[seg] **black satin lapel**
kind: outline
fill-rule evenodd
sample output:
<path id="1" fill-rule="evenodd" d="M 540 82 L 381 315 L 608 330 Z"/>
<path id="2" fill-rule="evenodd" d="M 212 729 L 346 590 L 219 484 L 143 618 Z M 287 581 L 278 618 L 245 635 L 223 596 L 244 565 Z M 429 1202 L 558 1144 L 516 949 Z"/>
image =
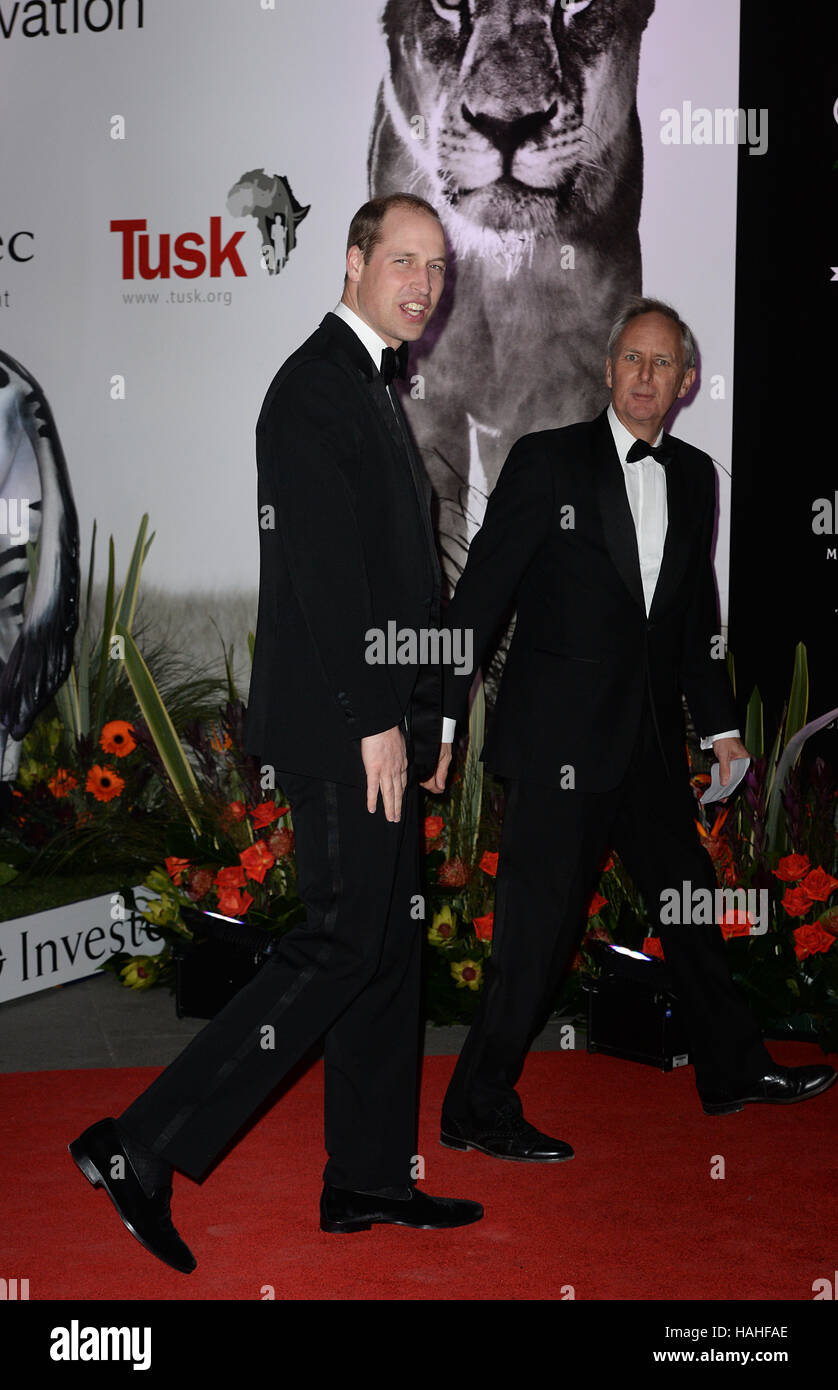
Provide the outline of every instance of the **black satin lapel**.
<path id="1" fill-rule="evenodd" d="M 645 606 L 635 528 L 626 490 L 624 475 L 606 416 L 602 414 L 594 423 L 595 431 L 592 441 L 592 450 L 597 492 L 606 544 L 614 564 L 633 599 L 645 610 Z"/>
<path id="2" fill-rule="evenodd" d="M 371 380 L 369 391 L 378 415 L 396 449 L 401 457 L 405 447 L 398 421 L 386 390 L 380 377 Z"/>
<path id="3" fill-rule="evenodd" d="M 666 466 L 667 508 L 667 528 L 661 565 L 650 611 L 650 618 L 665 606 L 669 597 L 676 589 L 682 578 L 688 559 L 689 548 L 687 544 L 691 524 L 688 491 L 683 471 L 679 466 L 677 444 L 674 457 Z"/>

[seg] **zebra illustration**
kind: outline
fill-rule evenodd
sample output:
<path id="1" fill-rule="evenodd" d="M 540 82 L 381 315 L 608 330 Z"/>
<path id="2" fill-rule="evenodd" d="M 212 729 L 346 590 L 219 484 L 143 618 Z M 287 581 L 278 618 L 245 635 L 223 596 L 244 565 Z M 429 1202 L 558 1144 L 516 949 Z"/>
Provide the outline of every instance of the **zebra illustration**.
<path id="1" fill-rule="evenodd" d="M 78 624 L 79 550 L 78 522 L 65 459 L 51 410 L 39 384 L 21 364 L 0 350 L 0 785 L 13 783 L 18 771 L 22 740 L 45 705 L 66 678 L 72 661 L 75 632 Z M 24 603 L 29 577 L 26 542 L 38 543 L 38 574 L 24 613 Z"/>

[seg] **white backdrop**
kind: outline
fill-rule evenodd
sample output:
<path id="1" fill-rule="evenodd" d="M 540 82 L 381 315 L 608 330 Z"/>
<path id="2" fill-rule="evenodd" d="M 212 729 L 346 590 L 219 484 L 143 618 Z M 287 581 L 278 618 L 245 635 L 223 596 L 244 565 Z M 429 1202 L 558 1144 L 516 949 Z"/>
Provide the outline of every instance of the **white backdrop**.
<path id="1" fill-rule="evenodd" d="M 157 533 L 146 574 L 171 591 L 253 589 L 259 580 L 253 428 L 265 389 L 283 358 L 310 332 L 341 294 L 345 230 L 351 215 L 366 196 L 366 152 L 377 86 L 386 66 L 386 49 L 378 24 L 382 0 L 275 0 L 152 0 L 123 0 L 124 29 L 26 36 L 9 0 L 0 0 L 6 34 L 0 34 L 4 118 L 0 344 L 38 377 L 52 405 L 70 468 L 86 553 L 94 516 L 103 533 L 114 532 L 122 566 L 144 510 Z M 726 471 L 730 469 L 736 172 L 737 146 L 664 146 L 660 113 L 667 106 L 737 106 L 738 7 L 729 0 L 659 0 L 642 41 L 638 99 L 645 148 L 645 189 L 641 227 L 645 292 L 671 299 L 695 328 L 702 351 L 702 389 L 679 417 L 674 431 L 712 453 Z M 238 248 L 247 276 L 235 277 L 228 264 L 219 279 L 122 281 L 121 237 L 109 230 L 112 219 L 147 218 L 153 265 L 160 232 L 208 234 L 211 216 L 222 218 L 222 241 L 244 230 Z M 242 173 L 257 168 L 286 176 L 299 203 L 311 206 L 286 267 L 276 276 L 263 272 L 257 223 L 226 211 L 226 194 Z M 722 602 L 726 608 L 728 489 L 724 472 L 717 560 Z M 8 255 L 8 240 L 18 229 L 34 232 L 33 259 L 17 263 Z M 169 303 L 166 294 L 194 291 L 229 293 L 229 302 Z M 723 376 L 725 399 L 710 399 L 709 380 Z M 156 292 L 158 303 L 125 302 L 125 294 Z M 125 399 L 112 399 L 112 377 L 125 377 Z M 124 117 L 125 139 L 111 139 L 113 116 Z M 91 16 L 103 23 L 109 0 L 96 0 Z"/>

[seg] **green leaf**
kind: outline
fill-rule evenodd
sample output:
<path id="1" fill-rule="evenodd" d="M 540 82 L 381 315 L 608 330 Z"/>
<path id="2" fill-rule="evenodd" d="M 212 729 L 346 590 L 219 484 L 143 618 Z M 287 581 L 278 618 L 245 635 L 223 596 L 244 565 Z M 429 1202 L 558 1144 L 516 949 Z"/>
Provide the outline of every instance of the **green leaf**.
<path id="1" fill-rule="evenodd" d="M 793 674 L 784 734 L 784 746 L 787 746 L 790 740 L 806 723 L 809 697 L 809 682 L 806 646 L 801 642 L 796 646 Z"/>
<path id="2" fill-rule="evenodd" d="M 114 631 L 118 622 L 125 633 L 131 633 L 142 567 L 153 537 L 146 543 L 145 538 L 148 525 L 148 514 L 144 514 L 141 520 L 126 578 L 119 596 L 114 615 Z"/>
<path id="3" fill-rule="evenodd" d="M 104 712 L 105 696 L 110 657 L 110 640 L 112 632 L 114 608 L 115 574 L 115 554 L 112 536 L 109 541 L 108 577 L 106 585 L 103 624 L 97 649 L 98 655 L 98 670 L 95 695 L 93 732 L 94 738 L 98 743 L 104 721 Z"/>
<path id="4" fill-rule="evenodd" d="M 78 663 L 78 685 L 79 713 L 81 732 L 87 734 L 90 726 L 90 703 L 89 698 L 90 664 L 89 624 L 95 561 L 95 547 L 97 526 L 94 518 L 92 530 L 90 554 L 84 609 L 84 616 L 78 643 L 79 656 Z"/>
<path id="5" fill-rule="evenodd" d="M 764 718 L 763 705 L 759 689 L 755 686 L 748 703 L 746 711 L 745 736 L 745 745 L 753 758 L 763 757 L 764 747 Z"/>
<path id="6" fill-rule="evenodd" d="M 132 637 L 121 623 L 115 622 L 113 631 L 125 641 L 125 668 L 139 706 L 176 793 L 196 832 L 201 831 L 197 812 L 200 802 L 200 794 L 194 774 L 181 745 L 154 681 Z"/>

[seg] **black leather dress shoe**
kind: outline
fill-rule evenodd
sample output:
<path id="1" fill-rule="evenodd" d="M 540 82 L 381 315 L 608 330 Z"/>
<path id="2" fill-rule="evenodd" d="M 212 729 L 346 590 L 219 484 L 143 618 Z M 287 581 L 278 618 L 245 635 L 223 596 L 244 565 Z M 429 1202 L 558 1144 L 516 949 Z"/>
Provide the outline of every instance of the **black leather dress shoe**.
<path id="1" fill-rule="evenodd" d="M 125 1226 L 150 1253 L 179 1272 L 190 1273 L 196 1266 L 196 1260 L 173 1226 L 170 1214 L 171 1182 L 167 1179 L 156 1181 L 150 1193 L 146 1191 L 126 1148 L 126 1142 L 116 1120 L 108 1118 L 93 1125 L 69 1145 L 69 1151 L 77 1165 L 94 1187 L 103 1186 Z M 171 1173 L 167 1166 L 160 1163 L 160 1170 Z"/>
<path id="2" fill-rule="evenodd" d="M 446 1147 L 462 1150 L 475 1149 L 491 1156 L 514 1161 L 552 1163 L 565 1161 L 574 1157 L 573 1148 L 563 1141 L 549 1137 L 524 1120 L 522 1116 L 499 1115 L 490 1124 L 473 1129 L 459 1122 L 442 1118 L 440 1141 Z"/>
<path id="3" fill-rule="evenodd" d="M 777 1066 L 746 1087 L 732 1089 L 729 1093 L 707 1092 L 700 1094 L 705 1114 L 716 1115 L 739 1112 L 749 1103 L 790 1104 L 805 1100 L 822 1093 L 836 1081 L 836 1073 L 830 1066 L 805 1066 L 788 1068 Z"/>
<path id="4" fill-rule="evenodd" d="M 422 1229 L 448 1229 L 473 1223 L 483 1217 L 483 1206 L 473 1201 L 428 1196 L 414 1187 L 406 1187 L 400 1196 L 358 1192 L 327 1185 L 323 1188 L 320 1207 L 320 1228 L 325 1232 L 346 1233 L 370 1230 L 373 1224 L 397 1224 Z"/>

